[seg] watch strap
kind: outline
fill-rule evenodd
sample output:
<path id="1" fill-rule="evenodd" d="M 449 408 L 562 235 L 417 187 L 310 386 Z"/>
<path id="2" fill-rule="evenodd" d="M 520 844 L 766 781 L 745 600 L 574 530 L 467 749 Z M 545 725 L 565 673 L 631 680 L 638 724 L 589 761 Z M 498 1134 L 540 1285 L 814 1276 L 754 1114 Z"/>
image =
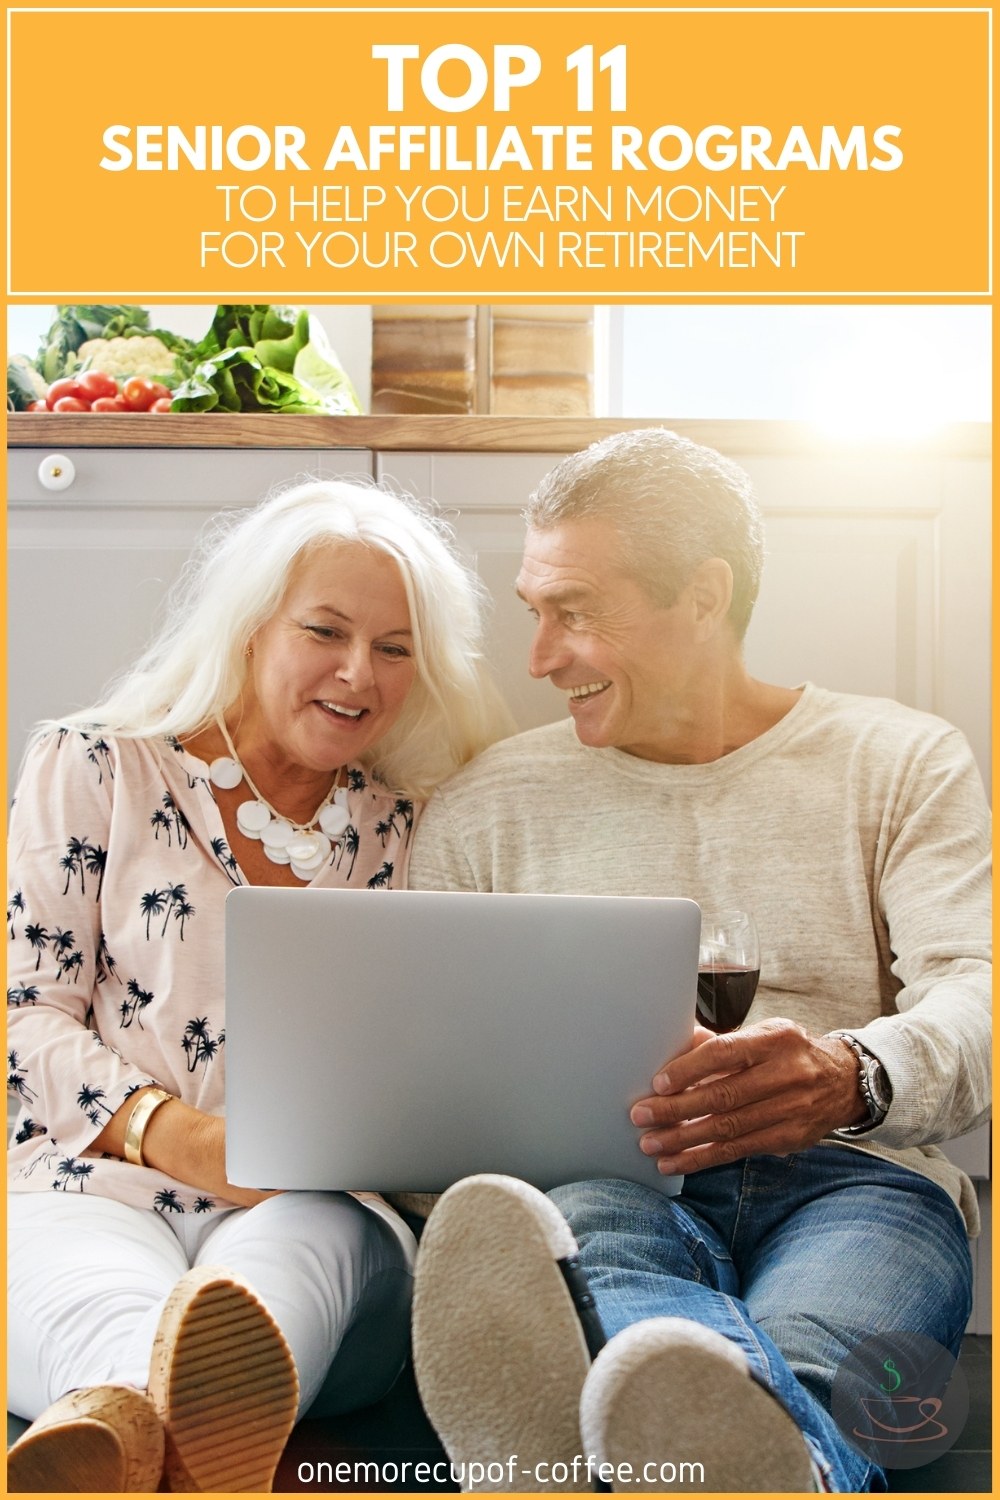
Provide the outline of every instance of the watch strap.
<path id="1" fill-rule="evenodd" d="M 866 1134 L 882 1123 L 886 1117 L 891 1099 L 891 1088 L 881 1061 L 872 1053 L 851 1033 L 835 1029 L 826 1035 L 844 1041 L 855 1055 L 858 1063 L 858 1088 L 868 1112 L 868 1119 L 857 1123 L 837 1128 L 830 1133 L 839 1138 L 851 1138 Z M 884 1084 L 883 1088 L 878 1088 L 879 1074 Z"/>

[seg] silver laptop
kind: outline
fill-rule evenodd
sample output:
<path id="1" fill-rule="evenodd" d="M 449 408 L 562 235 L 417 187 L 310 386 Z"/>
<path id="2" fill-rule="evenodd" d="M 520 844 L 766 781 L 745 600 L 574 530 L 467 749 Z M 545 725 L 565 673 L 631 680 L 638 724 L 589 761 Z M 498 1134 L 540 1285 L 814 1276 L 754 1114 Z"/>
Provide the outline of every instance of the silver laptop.
<path id="1" fill-rule="evenodd" d="M 584 1178 L 623 1177 L 675 1193 L 683 1179 L 663 1177 L 639 1149 L 628 1107 L 651 1091 L 652 1073 L 692 1037 L 701 913 L 693 900 L 668 898 L 361 891 L 240 887 L 229 893 L 226 910 L 226 1046 L 227 1172 L 234 1185 L 293 1189 L 438 1191 L 470 1173 L 497 1172 L 520 1177 L 543 1189 Z"/>

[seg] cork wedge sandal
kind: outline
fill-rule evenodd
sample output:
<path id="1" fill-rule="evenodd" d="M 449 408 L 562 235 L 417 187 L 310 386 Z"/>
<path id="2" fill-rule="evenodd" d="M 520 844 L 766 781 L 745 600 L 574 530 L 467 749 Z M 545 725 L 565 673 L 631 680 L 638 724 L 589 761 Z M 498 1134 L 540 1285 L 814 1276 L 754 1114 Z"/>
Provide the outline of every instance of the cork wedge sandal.
<path id="1" fill-rule="evenodd" d="M 579 1398 L 592 1358 L 587 1335 L 596 1348 L 604 1341 L 583 1276 L 577 1269 L 577 1246 L 568 1225 L 553 1204 L 535 1189 L 515 1179 L 485 1174 L 456 1183 L 437 1202 L 422 1236 L 415 1272 L 413 1315 L 414 1364 L 418 1387 L 428 1415 L 452 1461 L 455 1477 L 464 1490 L 580 1490 L 580 1477 L 570 1470 L 565 1483 L 549 1482 L 547 1465 L 572 1462 L 581 1451 L 578 1414 Z"/>
<path id="2" fill-rule="evenodd" d="M 177 1492 L 270 1492 L 277 1466 L 295 1421 L 298 1403 L 298 1380 L 292 1356 L 277 1324 L 248 1284 L 223 1268 L 197 1267 L 183 1276 L 168 1299 L 155 1337 L 148 1392 L 162 1421 L 166 1439 L 165 1472 L 170 1490 Z"/>
<path id="3" fill-rule="evenodd" d="M 76 1390 L 64 1396 L 45 1411 L 10 1449 L 7 1464 L 7 1487 L 9 1492 L 89 1492 L 96 1493 L 155 1492 L 159 1486 L 164 1460 L 164 1432 L 154 1406 L 144 1394 L 130 1387 L 109 1384 Z"/>

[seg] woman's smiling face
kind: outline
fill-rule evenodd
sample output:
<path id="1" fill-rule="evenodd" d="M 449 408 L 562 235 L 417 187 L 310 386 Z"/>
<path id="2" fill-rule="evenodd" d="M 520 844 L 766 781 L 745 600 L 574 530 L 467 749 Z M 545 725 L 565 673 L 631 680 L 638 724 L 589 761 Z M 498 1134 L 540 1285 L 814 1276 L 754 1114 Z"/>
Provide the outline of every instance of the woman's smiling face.
<path id="1" fill-rule="evenodd" d="M 274 766 L 316 772 L 333 770 L 374 747 L 397 720 L 416 677 L 411 619 L 400 568 L 389 555 L 358 543 L 331 543 L 309 550 L 297 563 L 275 614 L 255 632 L 238 734 L 241 753 L 258 751 Z"/>

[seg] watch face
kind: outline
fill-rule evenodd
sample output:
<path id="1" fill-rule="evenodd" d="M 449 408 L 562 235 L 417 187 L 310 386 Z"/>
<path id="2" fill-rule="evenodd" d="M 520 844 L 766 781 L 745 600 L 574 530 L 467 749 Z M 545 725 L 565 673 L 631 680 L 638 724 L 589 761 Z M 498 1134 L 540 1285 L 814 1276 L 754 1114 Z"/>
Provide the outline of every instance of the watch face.
<path id="1" fill-rule="evenodd" d="M 873 1059 L 872 1064 L 867 1070 L 868 1083 L 874 1105 L 879 1113 L 880 1117 L 887 1113 L 892 1096 L 892 1092 L 887 1073 L 882 1063 L 878 1059 Z"/>

